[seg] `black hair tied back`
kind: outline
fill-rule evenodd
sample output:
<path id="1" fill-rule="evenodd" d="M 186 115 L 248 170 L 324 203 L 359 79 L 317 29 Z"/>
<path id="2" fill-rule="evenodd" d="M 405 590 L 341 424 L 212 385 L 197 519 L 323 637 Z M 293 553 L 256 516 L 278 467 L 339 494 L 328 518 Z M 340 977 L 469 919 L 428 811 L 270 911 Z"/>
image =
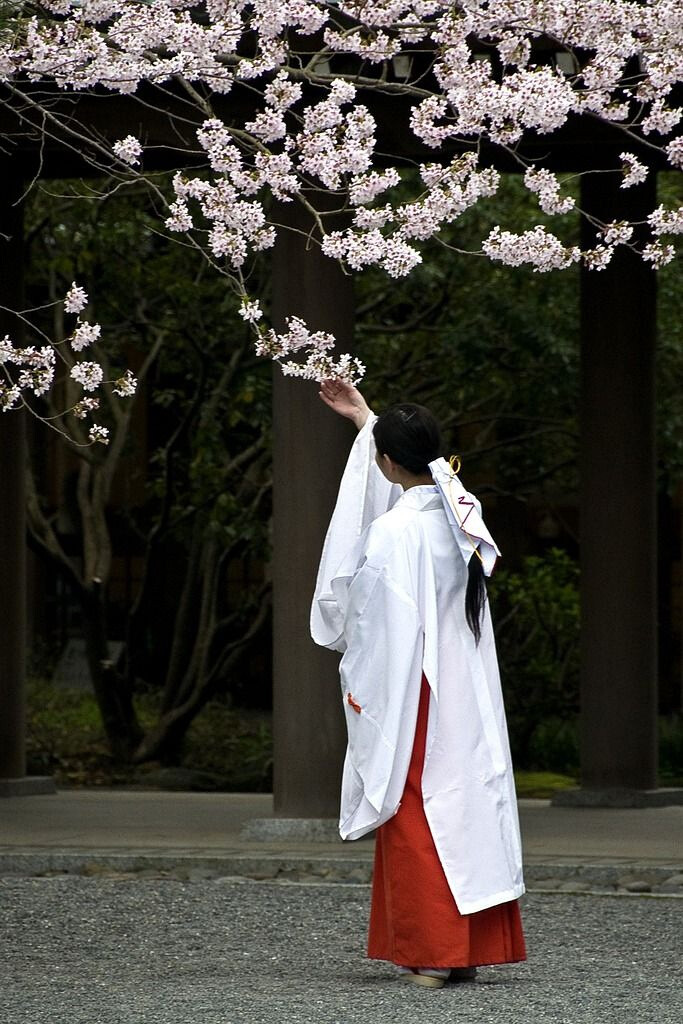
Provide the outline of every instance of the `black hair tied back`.
<path id="1" fill-rule="evenodd" d="M 423 406 L 411 403 L 401 403 L 391 407 L 379 416 L 373 428 L 373 433 L 377 450 L 381 454 L 385 454 L 411 474 L 420 475 L 429 472 L 429 463 L 440 456 L 442 448 L 442 440 L 438 423 L 430 411 Z"/>
<path id="2" fill-rule="evenodd" d="M 484 574 L 482 563 L 476 552 L 473 552 L 468 564 L 468 577 L 465 601 L 465 615 L 467 623 L 478 646 L 481 636 L 481 629 L 482 615 L 486 597 L 486 592 Z"/>

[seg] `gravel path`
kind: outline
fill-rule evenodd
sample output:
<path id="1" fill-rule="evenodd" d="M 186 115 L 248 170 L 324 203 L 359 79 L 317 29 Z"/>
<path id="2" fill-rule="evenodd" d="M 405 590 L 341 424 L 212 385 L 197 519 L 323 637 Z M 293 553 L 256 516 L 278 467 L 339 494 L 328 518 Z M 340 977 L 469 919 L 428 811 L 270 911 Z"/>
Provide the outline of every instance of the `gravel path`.
<path id="1" fill-rule="evenodd" d="M 525 900 L 524 915 L 530 958 L 526 964 L 480 969 L 478 982 L 429 992 L 396 983 L 390 966 L 362 959 L 370 891 L 366 886 L 298 885 L 221 880 L 103 879 L 72 877 L 0 878 L 0 1019 L 3 1024 L 366 1024 L 442 1024 L 449 1021 L 482 1024 L 679 1024 L 683 1019 L 683 898 L 637 896 L 533 895 Z"/>

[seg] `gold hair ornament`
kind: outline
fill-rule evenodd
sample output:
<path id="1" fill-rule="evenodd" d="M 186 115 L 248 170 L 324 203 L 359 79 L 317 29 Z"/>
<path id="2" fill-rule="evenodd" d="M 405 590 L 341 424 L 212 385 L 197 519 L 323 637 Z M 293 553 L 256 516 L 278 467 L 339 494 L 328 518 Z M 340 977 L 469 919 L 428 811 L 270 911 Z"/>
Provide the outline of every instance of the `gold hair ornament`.
<path id="1" fill-rule="evenodd" d="M 462 462 L 460 455 L 452 455 L 449 460 L 451 475 L 449 482 L 449 496 L 452 507 L 458 520 L 458 524 L 460 528 L 466 535 L 472 547 L 473 552 L 475 553 L 483 566 L 483 558 L 479 550 L 479 546 L 465 528 L 464 524 L 467 518 L 461 519 L 458 509 L 459 501 L 453 496 L 452 489 L 452 482 L 459 474 Z M 474 508 L 474 503 L 470 502 L 469 504 Z"/>

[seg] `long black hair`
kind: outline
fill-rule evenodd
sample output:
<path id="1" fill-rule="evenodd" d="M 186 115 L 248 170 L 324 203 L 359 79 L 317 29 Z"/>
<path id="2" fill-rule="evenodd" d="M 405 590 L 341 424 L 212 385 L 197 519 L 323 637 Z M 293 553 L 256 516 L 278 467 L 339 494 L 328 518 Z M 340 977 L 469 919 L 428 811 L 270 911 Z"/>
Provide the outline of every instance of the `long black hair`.
<path id="1" fill-rule="evenodd" d="M 481 636 L 481 628 L 483 612 L 486 598 L 485 578 L 482 563 L 477 552 L 473 552 L 468 563 L 468 578 L 465 601 L 465 615 L 467 623 L 478 646 Z"/>
<path id="2" fill-rule="evenodd" d="M 373 432 L 376 448 L 380 455 L 386 455 L 408 472 L 416 476 L 429 473 L 429 463 L 438 458 L 443 448 L 441 433 L 438 423 L 430 411 L 423 406 L 411 403 L 400 403 L 389 408 L 380 415 L 374 425 Z M 465 619 L 478 645 L 480 640 L 482 616 L 486 597 L 483 568 L 477 553 L 473 552 L 468 564 L 468 579 L 465 598 Z"/>

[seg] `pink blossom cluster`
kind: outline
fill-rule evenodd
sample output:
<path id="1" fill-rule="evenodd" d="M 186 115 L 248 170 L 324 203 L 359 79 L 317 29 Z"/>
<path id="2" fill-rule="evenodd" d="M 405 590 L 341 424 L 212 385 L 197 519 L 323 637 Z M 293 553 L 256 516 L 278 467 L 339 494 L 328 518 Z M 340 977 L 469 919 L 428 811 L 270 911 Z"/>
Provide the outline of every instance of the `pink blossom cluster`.
<path id="1" fill-rule="evenodd" d="M 659 236 L 663 234 L 679 234 L 683 233 L 683 206 L 673 210 L 667 210 L 663 205 L 659 205 L 648 217 L 648 222 L 654 235 Z"/>
<path id="2" fill-rule="evenodd" d="M 483 250 L 489 258 L 512 267 L 530 264 L 536 272 L 546 272 L 557 269 L 565 269 L 580 259 L 581 251 L 577 246 L 567 247 L 553 234 L 540 224 L 532 229 L 518 234 L 502 230 L 497 225 L 483 242 Z"/>
<path id="3" fill-rule="evenodd" d="M 142 152 L 142 147 L 139 141 L 132 135 L 128 135 L 123 139 L 118 141 L 113 144 L 112 148 L 115 154 L 125 163 L 133 166 L 139 163 Z"/>
<path id="4" fill-rule="evenodd" d="M 620 187 L 623 189 L 639 184 L 647 178 L 648 172 L 648 168 L 644 165 L 631 153 L 624 152 L 620 154 L 620 158 L 623 162 L 622 173 L 623 171 L 623 180 Z"/>
<path id="5" fill-rule="evenodd" d="M 538 195 L 539 206 L 546 213 L 551 215 L 568 213 L 574 208 L 575 202 L 571 196 L 560 197 L 560 182 L 554 174 L 546 169 L 538 169 L 529 167 L 524 176 L 524 185 L 532 192 Z"/>
<path id="6" fill-rule="evenodd" d="M 312 332 L 300 317 L 290 317 L 287 322 L 287 331 L 278 334 L 272 329 L 260 332 L 256 347 L 257 355 L 270 357 L 280 364 L 284 375 L 302 378 L 321 382 L 326 379 L 336 379 L 356 384 L 361 380 L 365 372 L 365 367 L 358 359 L 346 354 L 341 355 L 336 362 L 330 354 L 335 345 L 334 335 L 321 331 Z M 298 359 L 287 358 L 296 354 Z"/>
<path id="7" fill-rule="evenodd" d="M 643 259 L 649 262 L 654 269 L 659 269 L 672 261 L 675 256 L 675 249 L 673 245 L 662 242 L 659 238 L 654 241 L 646 245 L 643 250 Z"/>
<path id="8" fill-rule="evenodd" d="M 494 195 L 498 188 L 500 176 L 494 169 L 479 169 L 476 154 L 470 153 L 457 158 L 445 167 L 437 164 L 422 165 L 420 169 L 425 188 L 422 194 L 412 201 L 394 206 L 390 204 L 369 209 L 363 205 L 356 211 L 351 228 L 330 232 L 323 241 L 322 248 L 326 255 L 342 260 L 355 271 L 370 265 L 380 265 L 391 277 L 402 277 L 409 273 L 423 258 L 415 242 L 427 240 L 435 234 L 436 228 L 454 221 L 483 197 Z M 376 175 L 372 185 L 385 186 L 389 171 L 384 176 Z"/>
<path id="9" fill-rule="evenodd" d="M 625 149 L 611 167 L 598 167 L 626 189 L 640 185 L 650 173 L 649 157 L 683 169 L 682 109 L 677 105 L 677 88 L 683 80 L 683 2 L 677 0 L 359 0 L 92 0 L 39 0 L 11 5 L 15 13 L 0 37 L 0 81 L 50 80 L 67 89 L 104 88 L 133 95 L 142 83 L 184 82 L 202 114 L 198 140 L 209 168 L 177 174 L 165 224 L 171 232 L 193 232 L 233 277 L 242 300 L 241 314 L 257 335 L 259 351 L 282 361 L 288 350 L 310 356 L 286 372 L 315 373 L 332 348 L 313 332 L 302 346 L 294 319 L 287 334 L 271 335 L 260 325 L 261 309 L 244 291 L 241 274 L 251 255 L 274 245 L 277 219 L 272 202 L 302 201 L 318 213 L 311 243 L 355 272 L 376 265 L 395 278 L 409 273 L 423 258 L 423 244 L 499 188 L 499 175 L 482 161 L 483 142 L 514 152 L 527 188 L 547 216 L 563 216 L 575 207 L 558 178 L 539 161 L 525 164 L 521 142 L 557 132 L 572 117 L 599 119 L 624 132 Z M 582 254 L 543 226 L 517 235 L 498 224 L 482 243 L 482 252 L 492 260 L 545 272 L 583 261 L 597 271 L 608 265 L 616 245 L 635 246 L 631 224 L 598 225 L 600 241 Z M 403 130 L 435 151 L 435 163 L 422 166 L 419 188 L 409 195 L 397 156 L 379 150 L 376 112 L 369 97 L 404 96 L 411 109 Z M 658 209 L 647 220 L 651 236 L 637 246 L 644 260 L 658 268 L 673 258 L 673 247 L 659 236 L 680 233 L 681 212 Z M 236 82 L 244 83 L 256 105 L 248 117 L 216 118 L 207 95 L 230 92 Z M 111 146 L 117 172 L 139 175 L 146 140 L 129 134 Z M 76 352 L 94 343 L 100 329 L 79 319 L 70 344 Z M 319 210 L 347 212 L 346 225 Z M 440 152 L 464 151 L 465 155 L 438 161 Z M 338 372 L 355 373 L 351 357 Z M 76 292 L 67 310 L 80 313 Z M 431 55 L 430 74 L 424 74 L 424 55 Z"/>
<path id="10" fill-rule="evenodd" d="M 191 200 L 196 202 L 201 218 L 209 223 L 208 234 L 208 246 L 216 258 L 224 257 L 232 268 L 237 269 L 243 266 L 250 252 L 271 248 L 275 241 L 275 229 L 267 224 L 266 213 L 262 202 L 246 200 L 227 176 L 219 176 L 212 182 L 196 177 L 190 178 L 178 173 L 174 176 L 173 185 L 176 197 L 170 208 L 170 215 L 165 222 L 169 230 L 180 232 L 188 231 L 196 226 L 190 207 Z"/>

